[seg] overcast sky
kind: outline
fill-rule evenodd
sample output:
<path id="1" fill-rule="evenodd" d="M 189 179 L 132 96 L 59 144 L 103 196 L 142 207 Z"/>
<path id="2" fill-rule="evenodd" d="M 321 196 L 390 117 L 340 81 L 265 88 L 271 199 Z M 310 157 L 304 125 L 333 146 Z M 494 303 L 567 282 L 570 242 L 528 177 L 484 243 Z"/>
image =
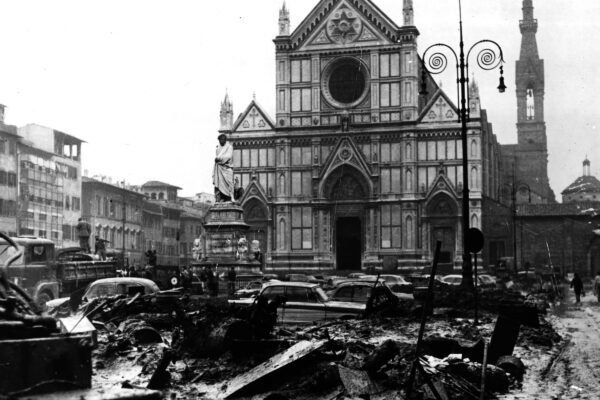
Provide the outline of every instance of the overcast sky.
<path id="1" fill-rule="evenodd" d="M 90 175 L 100 174 L 137 184 L 150 180 L 161 180 L 183 187 L 182 195 L 212 191 L 211 177 L 219 118 L 220 103 L 228 89 L 236 115 L 244 110 L 256 92 L 257 99 L 274 117 L 275 71 L 273 38 L 278 34 L 277 21 L 281 0 L 231 0 L 211 1 L 189 0 L 105 0 L 101 1 L 63 0 L 15 0 L 0 2 L 2 17 L 0 28 L 2 63 L 0 67 L 0 103 L 7 105 L 6 123 L 20 126 L 35 123 L 63 131 L 86 141 L 83 151 L 83 165 Z M 587 154 L 592 163 L 592 172 L 600 178 L 599 89 L 600 31 L 600 0 L 534 0 L 534 14 L 540 23 L 537 38 L 540 55 L 545 61 L 545 108 L 549 153 L 549 178 L 558 199 L 562 190 L 582 174 L 582 161 Z M 516 99 L 514 89 L 514 69 L 520 46 L 519 20 L 522 16 L 522 0 L 463 0 L 463 19 L 466 47 L 481 39 L 494 39 L 504 48 L 507 93 L 497 93 L 498 72 L 473 71 L 480 86 L 482 101 L 500 143 L 516 143 Z M 421 34 L 418 41 L 420 55 L 429 44 L 443 42 L 458 48 L 458 1 L 444 0 L 414 0 L 415 23 Z M 317 0 L 287 0 L 293 30 L 316 4 Z M 402 0 L 377 0 L 379 7 L 398 24 L 402 25 Z M 447 74 L 438 77 L 454 100 L 455 77 Z"/>

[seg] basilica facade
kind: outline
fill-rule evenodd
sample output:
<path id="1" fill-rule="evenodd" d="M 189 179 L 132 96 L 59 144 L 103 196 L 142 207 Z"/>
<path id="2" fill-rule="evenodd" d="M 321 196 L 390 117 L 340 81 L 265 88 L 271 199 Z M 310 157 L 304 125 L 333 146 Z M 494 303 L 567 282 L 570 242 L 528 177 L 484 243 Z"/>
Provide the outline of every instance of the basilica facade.
<path id="1" fill-rule="evenodd" d="M 273 119 L 254 98 L 235 121 L 232 105 L 227 96 L 221 106 L 221 132 L 226 133 L 234 148 L 234 168 L 236 184 L 246 189 L 240 200 L 246 222 L 250 227 L 247 238 L 260 240 L 265 270 L 354 270 L 371 268 L 412 269 L 430 264 L 436 241 L 442 240 L 441 268 L 450 271 L 461 266 L 462 259 L 461 205 L 463 185 L 467 184 L 470 192 L 469 225 L 487 231 L 498 224 L 487 210 L 493 210 L 499 182 L 499 146 L 480 104 L 477 85 L 472 81 L 469 86 L 468 156 L 469 182 L 463 182 L 461 127 L 457 107 L 429 75 L 425 74 L 426 95 L 420 94 L 422 69 L 417 42 L 419 31 L 414 24 L 412 0 L 404 0 L 403 25 L 399 26 L 370 0 L 321 0 L 294 31 L 290 31 L 289 11 L 284 7 L 280 10 L 279 35 L 274 39 L 276 70 L 276 112 Z M 501 230 L 492 234 L 501 237 L 505 232 Z"/>

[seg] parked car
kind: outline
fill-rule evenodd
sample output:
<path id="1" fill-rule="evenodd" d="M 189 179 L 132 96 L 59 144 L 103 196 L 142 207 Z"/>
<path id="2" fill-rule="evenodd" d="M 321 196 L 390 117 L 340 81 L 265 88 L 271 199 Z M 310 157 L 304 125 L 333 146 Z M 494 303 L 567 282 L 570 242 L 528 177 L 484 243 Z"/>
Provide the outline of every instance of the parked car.
<path id="1" fill-rule="evenodd" d="M 348 278 L 346 277 L 331 275 L 333 276 L 326 276 L 325 278 L 325 282 L 323 285 L 324 290 L 330 290 L 334 288 L 339 282 L 348 280 Z"/>
<path id="2" fill-rule="evenodd" d="M 418 302 L 422 302 L 426 299 L 428 288 L 429 283 L 430 275 L 424 274 L 414 274 L 412 275 L 408 275 L 405 279 L 413 284 L 413 295 L 414 299 Z M 440 277 L 436 276 L 435 275 L 433 288 L 434 296 L 444 291 L 449 285 L 449 284 L 442 282 Z"/>
<path id="3" fill-rule="evenodd" d="M 357 279 L 363 276 L 367 276 L 366 274 L 361 272 L 362 273 L 351 273 L 346 277 L 353 279 Z"/>
<path id="4" fill-rule="evenodd" d="M 234 297 L 239 298 L 252 298 L 257 296 L 264 285 L 268 282 L 279 282 L 279 280 L 273 279 L 267 281 L 257 280 L 249 282 L 245 287 L 239 289 L 234 292 Z"/>
<path id="5" fill-rule="evenodd" d="M 480 274 L 479 276 L 478 274 L 479 282 L 480 282 L 482 286 L 491 287 L 495 288 L 496 286 L 496 278 L 488 274 Z"/>
<path id="6" fill-rule="evenodd" d="M 276 274 L 263 274 L 262 279 L 263 281 L 278 280 L 279 280 L 279 276 Z"/>
<path id="7" fill-rule="evenodd" d="M 303 274 L 286 274 L 284 277 L 284 281 L 295 282 L 309 282 L 309 278 L 307 275 Z"/>
<path id="8" fill-rule="evenodd" d="M 323 286 L 325 282 L 325 279 L 321 276 L 307 275 L 307 282 L 312 283 L 316 283 L 320 285 L 321 286 Z"/>
<path id="9" fill-rule="evenodd" d="M 336 287 L 326 293 L 330 300 L 362 303 L 366 304 L 366 303 L 375 284 L 366 280 L 347 280 L 339 282 Z"/>
<path id="10" fill-rule="evenodd" d="M 401 276 L 399 275 L 385 274 L 381 274 L 380 277 L 386 284 L 392 292 L 397 293 L 412 293 L 413 285 Z M 366 275 L 359 278 L 362 280 L 369 280 L 374 281 L 376 278 L 376 276 L 370 275 Z"/>
<path id="11" fill-rule="evenodd" d="M 83 292 L 81 299 L 82 303 L 86 303 L 96 298 L 103 297 L 110 297 L 120 295 L 135 295 L 136 293 L 149 294 L 161 292 L 158 286 L 154 281 L 145 278 L 127 277 L 116 277 L 97 280 L 89 284 Z M 64 297 L 46 302 L 46 308 L 48 312 L 64 306 L 69 302 L 70 297 Z"/>
<path id="12" fill-rule="evenodd" d="M 326 320 L 335 319 L 344 316 L 357 316 L 363 314 L 366 308 L 365 304 L 341 301 L 330 300 L 320 286 L 316 284 L 304 282 L 271 282 L 264 285 L 259 295 L 270 301 L 274 299 L 278 296 L 283 296 L 286 301 L 278 310 L 278 323 L 312 323 L 319 320 Z M 240 306 L 251 306 L 256 299 L 235 299 L 229 300 L 229 304 L 236 304 Z"/>
<path id="13" fill-rule="evenodd" d="M 478 287 L 487 288 L 495 288 L 496 284 L 494 279 L 489 275 L 486 274 L 482 275 L 477 275 L 477 283 Z M 447 275 L 441 278 L 441 281 L 447 284 L 457 286 L 461 284 L 462 280 L 462 275 L 456 274 L 450 274 L 452 275 Z"/>

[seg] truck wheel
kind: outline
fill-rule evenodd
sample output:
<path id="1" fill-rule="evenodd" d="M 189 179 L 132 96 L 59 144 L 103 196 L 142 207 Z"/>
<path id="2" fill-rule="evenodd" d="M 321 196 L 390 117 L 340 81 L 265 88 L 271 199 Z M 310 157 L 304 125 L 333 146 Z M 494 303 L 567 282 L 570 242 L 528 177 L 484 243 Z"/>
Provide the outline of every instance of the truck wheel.
<path id="1" fill-rule="evenodd" d="M 42 291 L 44 292 L 39 293 L 37 297 L 37 301 L 36 302 L 40 308 L 40 309 L 45 310 L 45 305 L 47 301 L 53 300 L 53 296 L 50 292 L 46 291 Z"/>

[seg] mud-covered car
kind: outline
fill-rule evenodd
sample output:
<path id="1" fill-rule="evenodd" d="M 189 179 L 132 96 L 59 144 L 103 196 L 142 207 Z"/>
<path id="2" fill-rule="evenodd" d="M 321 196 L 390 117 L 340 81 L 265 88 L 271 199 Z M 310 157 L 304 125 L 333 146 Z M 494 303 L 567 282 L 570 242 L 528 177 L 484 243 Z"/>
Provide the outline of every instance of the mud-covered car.
<path id="1" fill-rule="evenodd" d="M 278 323 L 312 323 L 316 321 L 335 319 L 346 316 L 360 316 L 365 312 L 366 308 L 365 304 L 343 301 L 330 300 L 323 290 L 318 284 L 303 282 L 270 282 L 265 285 L 258 296 L 265 298 L 268 302 L 280 297 L 284 299 L 284 303 L 277 309 L 278 319 Z M 247 298 L 245 299 L 235 299 L 229 300 L 229 303 L 244 307 L 249 307 L 253 305 L 256 300 L 255 298 Z"/>
<path id="2" fill-rule="evenodd" d="M 96 280 L 88 285 L 81 296 L 81 303 L 84 304 L 97 298 L 110 297 L 121 295 L 132 296 L 138 293 L 143 294 L 149 294 L 161 292 L 158 286 L 154 281 L 145 278 L 127 277 L 115 277 Z M 56 299 L 46 302 L 46 311 L 51 312 L 57 309 L 65 307 L 73 296 Z"/>
<path id="3" fill-rule="evenodd" d="M 260 292 L 264 285 L 270 282 L 278 282 L 280 281 L 275 279 L 271 279 L 267 281 L 263 280 L 258 280 L 252 281 L 247 284 L 243 288 L 239 289 L 234 292 L 234 298 L 252 298 L 257 296 Z"/>
<path id="4" fill-rule="evenodd" d="M 413 283 L 409 282 L 403 277 L 399 275 L 386 274 L 382 274 L 378 277 L 384 281 L 387 287 L 389 287 L 392 292 L 397 293 L 403 293 L 408 294 L 412 293 L 413 289 Z M 377 277 L 374 275 L 366 275 L 359 278 L 359 279 L 364 280 L 374 281 Z"/>

